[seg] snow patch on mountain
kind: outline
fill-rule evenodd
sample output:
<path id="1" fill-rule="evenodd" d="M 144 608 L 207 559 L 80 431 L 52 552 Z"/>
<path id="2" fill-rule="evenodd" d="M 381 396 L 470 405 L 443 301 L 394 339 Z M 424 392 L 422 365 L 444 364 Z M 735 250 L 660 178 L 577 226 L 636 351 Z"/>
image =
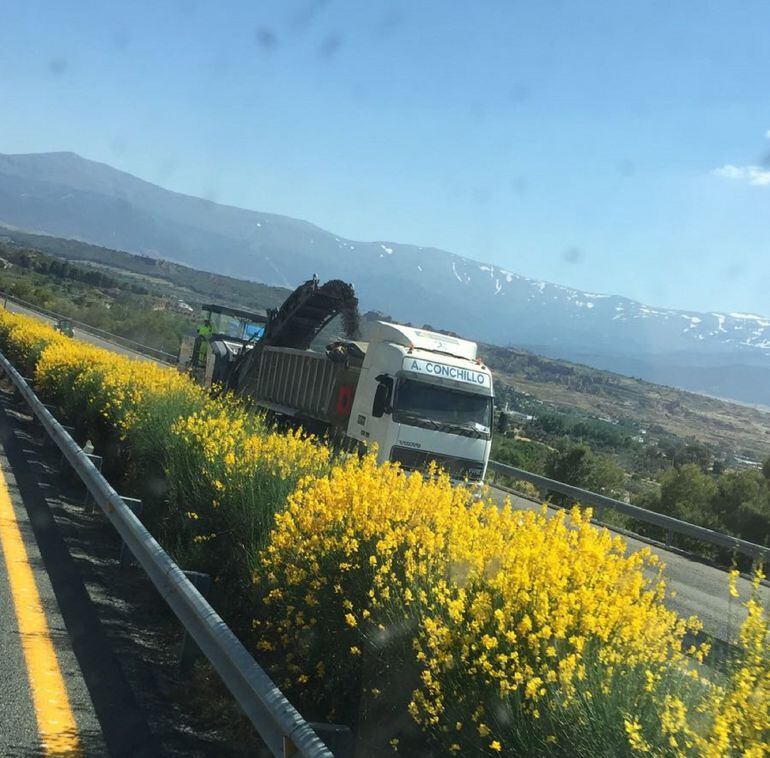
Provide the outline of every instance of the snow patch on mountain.
<path id="1" fill-rule="evenodd" d="M 770 326 L 770 321 L 761 316 L 755 314 L 739 313 L 731 313 L 729 314 L 733 319 L 754 321 L 765 327 Z"/>

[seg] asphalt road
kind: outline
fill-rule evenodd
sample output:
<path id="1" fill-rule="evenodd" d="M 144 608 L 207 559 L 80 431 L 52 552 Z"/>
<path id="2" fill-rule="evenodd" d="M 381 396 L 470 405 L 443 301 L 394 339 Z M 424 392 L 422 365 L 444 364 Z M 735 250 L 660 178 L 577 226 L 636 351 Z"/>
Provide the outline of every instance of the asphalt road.
<path id="1" fill-rule="evenodd" d="M 52 566 L 41 553 L 39 545 L 49 526 L 44 520 L 32 518 L 22 498 L 13 468 L 6 453 L 8 427 L 4 423 L 0 427 L 0 485 L 3 497 L 12 510 L 3 512 L 0 518 L 0 682 L 3 690 L 0 696 L 0 756 L 23 756 L 47 754 L 41 739 L 41 732 L 59 730 L 69 715 L 77 727 L 63 739 L 62 754 L 78 747 L 89 755 L 104 755 L 105 751 L 101 728 L 73 646 L 69 630 L 63 619 L 57 596 L 48 573 Z M 31 569 L 34 585 L 25 587 L 23 574 Z M 13 544 L 14 535 L 21 535 L 20 544 Z M 35 618 L 36 607 L 41 612 L 39 618 Z M 57 695 L 64 703 L 56 702 Z M 38 691 L 33 699 L 33 688 Z"/>
<path id="2" fill-rule="evenodd" d="M 739 599 L 731 597 L 729 593 L 727 572 L 688 556 L 621 534 L 631 552 L 647 547 L 659 557 L 665 566 L 663 574 L 669 591 L 668 605 L 684 617 L 697 616 L 703 622 L 703 631 L 707 636 L 728 644 L 734 643 L 737 631 L 745 616 L 745 610 Z M 539 504 L 493 487 L 490 494 L 501 504 L 508 497 L 514 507 L 529 510 L 540 509 Z M 742 598 L 748 598 L 752 588 L 749 580 L 741 576 L 737 583 L 737 589 Z M 761 586 L 760 596 L 766 608 L 770 608 L 770 587 Z M 549 513 L 555 513 L 557 508 L 549 507 Z"/>

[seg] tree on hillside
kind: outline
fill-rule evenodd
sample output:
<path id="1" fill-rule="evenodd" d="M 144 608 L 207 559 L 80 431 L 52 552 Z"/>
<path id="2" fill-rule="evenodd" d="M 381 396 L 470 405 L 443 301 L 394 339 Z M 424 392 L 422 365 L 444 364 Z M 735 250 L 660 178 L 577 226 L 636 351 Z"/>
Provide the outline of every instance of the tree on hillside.
<path id="1" fill-rule="evenodd" d="M 761 471 L 728 469 L 718 476 L 712 476 L 702 471 L 699 465 L 690 463 L 665 470 L 661 475 L 659 492 L 645 492 L 633 499 L 636 505 L 670 515 L 685 521 L 730 534 L 759 544 L 770 545 L 770 482 Z M 729 551 L 720 551 L 695 540 L 679 537 L 679 545 L 686 549 L 724 561 L 732 560 Z M 660 533 L 640 525 L 640 531 L 658 537 Z"/>
<path id="2" fill-rule="evenodd" d="M 718 492 L 717 484 L 710 475 L 705 474 L 698 464 L 688 463 L 665 471 L 662 475 L 660 494 L 656 510 L 686 521 L 718 529 L 721 522 L 712 507 Z"/>
<path id="3" fill-rule="evenodd" d="M 770 538 L 770 485 L 761 472 L 753 470 L 729 470 L 719 478 L 717 485 L 717 493 L 712 502 L 712 509 L 726 530 L 733 534 L 755 542 L 766 544 Z"/>
<path id="4" fill-rule="evenodd" d="M 762 466 L 762 473 L 766 480 L 770 483 L 770 456 L 764 462 Z"/>
<path id="5" fill-rule="evenodd" d="M 692 439 L 685 442 L 677 438 L 660 440 L 659 447 L 675 468 L 687 464 L 695 464 L 705 473 L 711 470 L 714 456 L 708 445 Z"/>
<path id="6" fill-rule="evenodd" d="M 547 475 L 547 463 L 550 453 L 549 449 L 543 444 L 526 440 L 521 440 L 508 436 L 503 436 L 498 434 L 493 437 L 492 459 L 533 473 Z"/>
<path id="7" fill-rule="evenodd" d="M 582 443 L 566 445 L 551 457 L 547 465 L 547 476 L 562 482 L 610 496 L 617 496 L 625 478 L 622 469 L 607 456 L 595 454 L 588 445 Z M 570 498 L 554 495 L 556 502 L 569 502 Z"/>

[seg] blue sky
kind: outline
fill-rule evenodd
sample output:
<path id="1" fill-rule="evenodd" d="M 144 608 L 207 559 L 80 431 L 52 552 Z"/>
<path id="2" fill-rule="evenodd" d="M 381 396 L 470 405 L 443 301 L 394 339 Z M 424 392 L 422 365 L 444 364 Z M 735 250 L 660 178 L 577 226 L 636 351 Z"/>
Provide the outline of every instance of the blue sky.
<path id="1" fill-rule="evenodd" d="M 176 190 L 244 207 L 296 216 L 353 239 L 398 241 L 440 247 L 530 276 L 670 307 L 770 313 L 770 5 L 766 1 L 592 2 L 573 0 L 455 2 L 303 0 L 299 2 L 60 2 L 5 3 L 0 9 L 0 153 L 71 150 Z"/>

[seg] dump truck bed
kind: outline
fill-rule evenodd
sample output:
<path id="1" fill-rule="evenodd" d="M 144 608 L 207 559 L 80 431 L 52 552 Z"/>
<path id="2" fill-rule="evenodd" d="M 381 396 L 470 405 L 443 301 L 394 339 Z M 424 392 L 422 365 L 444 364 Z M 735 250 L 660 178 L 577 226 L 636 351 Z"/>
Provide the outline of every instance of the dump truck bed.
<path id="1" fill-rule="evenodd" d="M 345 362 L 335 362 L 325 354 L 291 348 L 265 347 L 260 357 L 256 386 L 252 396 L 261 405 L 272 410 L 300 418 L 309 418 L 328 423 L 334 426 L 346 426 L 360 372 L 360 368 L 347 366 Z"/>

